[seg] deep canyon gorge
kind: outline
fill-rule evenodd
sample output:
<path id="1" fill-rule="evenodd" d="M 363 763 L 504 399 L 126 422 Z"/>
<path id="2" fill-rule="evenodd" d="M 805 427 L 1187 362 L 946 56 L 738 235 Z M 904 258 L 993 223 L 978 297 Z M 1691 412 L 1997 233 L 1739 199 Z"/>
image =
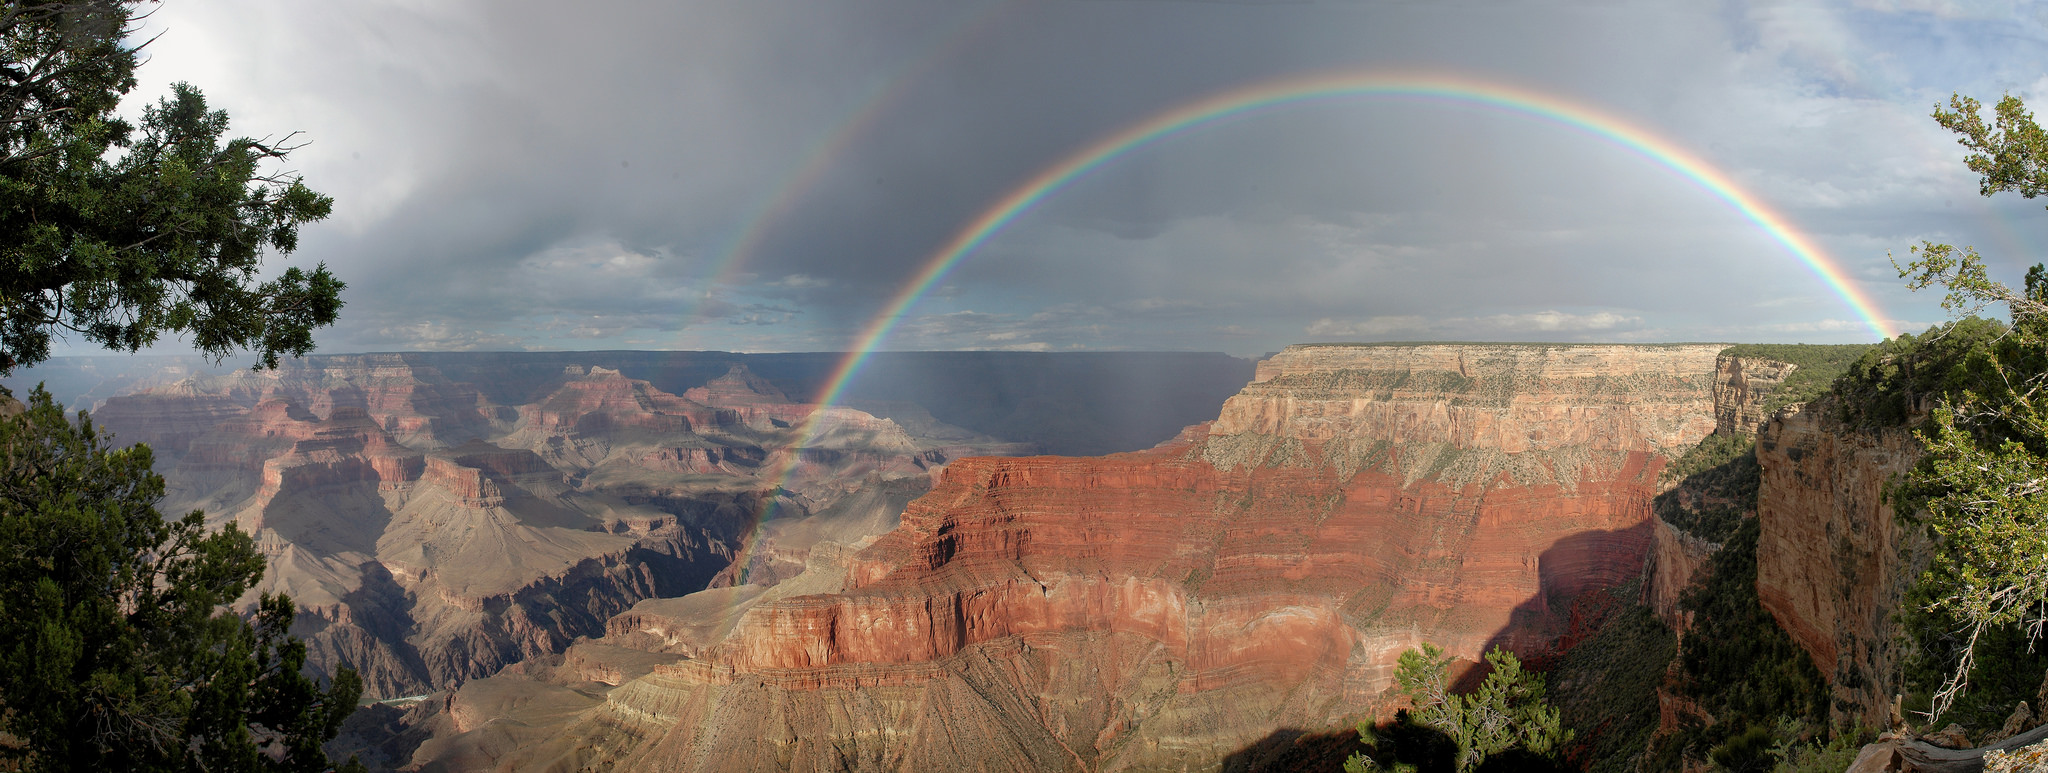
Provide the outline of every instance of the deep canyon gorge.
<path id="1" fill-rule="evenodd" d="M 120 440 L 150 443 L 171 486 L 165 513 L 197 509 L 256 534 L 271 563 L 263 589 L 290 593 L 316 666 L 358 668 L 375 698 L 349 736 L 374 764 L 421 770 L 1185 770 L 1259 768 L 1256 748 L 1392 713 L 1395 658 L 1427 641 L 1470 664 L 1495 645 L 1544 663 L 1563 657 L 1620 589 L 1682 631 L 1688 620 L 1678 601 L 1719 547 L 1654 514 L 1674 461 L 1710 436 L 1758 436 L 1757 592 L 1765 607 L 1832 682 L 1839 718 L 1881 720 L 1893 690 L 1890 610 L 1904 587 L 1883 483 L 1916 457 L 1903 434 L 1844 432 L 1809 411 L 1763 409 L 1794 364 L 1722 354 L 1723 345 L 1297 345 L 1250 365 L 1217 355 L 1046 356 L 898 355 L 840 406 L 813 405 L 826 358 L 702 353 L 405 354 L 317 356 L 276 371 L 75 373 L 69 387 Z M 799 447 L 795 428 L 820 409 L 818 438 Z"/>

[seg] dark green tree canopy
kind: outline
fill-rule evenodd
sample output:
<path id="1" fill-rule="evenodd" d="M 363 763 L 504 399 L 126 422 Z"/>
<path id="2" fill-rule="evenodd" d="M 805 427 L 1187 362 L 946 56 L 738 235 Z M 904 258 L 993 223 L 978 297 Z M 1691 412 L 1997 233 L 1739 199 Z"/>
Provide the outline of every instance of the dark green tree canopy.
<path id="1" fill-rule="evenodd" d="M 1929 718 L 1986 701 L 1971 688 L 2031 660 L 2048 619 L 2048 268 L 2036 264 L 2018 289 L 1992 279 L 1983 258 L 1970 248 L 1923 242 L 1900 272 L 1912 289 L 1943 288 L 1943 307 L 1959 317 L 2003 304 L 2010 320 L 2003 324 L 1971 317 L 1933 329 L 1916 341 L 1906 337 L 1873 350 L 1836 388 L 1847 399 L 1881 397 L 1894 421 L 1908 417 L 1907 403 L 1927 404 L 1931 410 L 1916 432 L 1927 453 L 1892 493 L 1898 511 L 1933 537 L 1928 569 L 1918 577 L 1903 617 L 1914 636 L 1921 671 L 1939 675 L 1936 679 L 1917 677 Z M 1987 122 L 1979 101 L 1958 95 L 1932 116 L 1970 151 L 1964 162 L 1981 176 L 1980 193 L 2015 192 L 2030 199 L 2048 191 L 2048 136 L 2018 98 L 2004 96 Z M 2000 693 L 1989 711 L 2003 713 L 2014 698 Z"/>
<path id="2" fill-rule="evenodd" d="M 40 388 L 20 416 L 0 418 L 0 770 L 323 771 L 332 767 L 321 747 L 355 708 L 361 682 L 345 668 L 326 686 L 305 674 L 305 645 L 286 634 L 294 618 L 293 604 L 282 597 L 262 596 L 253 624 L 229 608 L 261 577 L 265 564 L 252 539 L 233 525 L 210 531 L 197 511 L 170 523 L 154 508 L 165 488 L 146 445 L 114 449 L 83 413 L 74 421 Z"/>
<path id="3" fill-rule="evenodd" d="M 1398 660 L 1395 677 L 1401 695 L 1408 699 L 1413 707 L 1400 712 L 1394 724 L 1381 730 L 1361 722 L 1358 727 L 1361 741 L 1373 749 L 1351 755 L 1343 770 L 1353 773 L 1391 768 L 1427 771 L 1556 770 L 1563 747 L 1574 739 L 1575 733 L 1563 725 L 1560 711 L 1548 703 L 1544 675 L 1524 669 L 1517 656 L 1496 646 L 1484 656 L 1488 672 L 1477 690 L 1465 695 L 1453 694 L 1449 668 L 1456 658 L 1427 641 L 1419 649 L 1406 650 Z"/>
<path id="4" fill-rule="evenodd" d="M 260 275 L 263 254 L 296 250 L 299 225 L 327 217 L 333 201 L 309 188 L 294 173 L 270 171 L 295 149 L 289 136 L 278 142 L 226 137 L 228 115 L 208 108 L 201 92 L 185 84 L 143 112 L 138 127 L 114 115 L 121 97 L 134 88 L 139 49 L 125 43 L 139 3 L 134 0 L 8 0 L 0 10 L 0 375 L 48 359 L 52 334 L 75 334 L 109 348 L 135 352 L 167 332 L 190 336 L 197 349 L 217 359 L 246 349 L 274 368 L 279 354 L 301 355 L 313 348 L 312 329 L 333 323 L 344 285 L 320 265 L 310 272 L 294 267 L 265 282 Z"/>

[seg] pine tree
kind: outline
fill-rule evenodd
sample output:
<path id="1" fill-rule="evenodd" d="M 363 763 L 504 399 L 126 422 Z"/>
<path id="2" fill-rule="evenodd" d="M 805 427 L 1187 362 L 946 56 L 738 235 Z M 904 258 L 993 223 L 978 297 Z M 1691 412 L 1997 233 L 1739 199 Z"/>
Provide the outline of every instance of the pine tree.
<path id="1" fill-rule="evenodd" d="M 1945 288 L 1944 308 L 1961 317 L 2000 304 L 2009 311 L 2010 325 L 1986 341 L 1945 347 L 1961 352 L 1937 374 L 1917 378 L 1933 388 L 1912 397 L 1934 403 L 1927 422 L 1917 433 L 1926 451 L 1920 463 L 1896 493 L 1896 510 L 1909 518 L 1922 517 L 1935 545 L 1929 567 L 1915 583 L 1906 617 L 1927 657 L 1948 661 L 1947 676 L 1933 689 L 1928 714 L 1937 718 L 1967 692 L 1987 640 L 2017 631 L 2031 652 L 2048 620 L 2048 269 L 2035 264 L 2018 290 L 1991 279 L 1982 257 L 1969 248 L 1923 242 L 1899 273 L 1911 289 Z M 2017 192 L 2030 199 L 2048 192 L 2048 136 L 2017 97 L 2002 98 L 1988 123 L 1977 100 L 1957 95 L 1932 115 L 1969 151 L 1965 165 L 1982 175 L 1980 193 Z"/>
<path id="2" fill-rule="evenodd" d="M 1404 737 L 1410 747 L 1431 745 L 1427 736 L 1412 732 L 1417 729 L 1432 730 L 1456 748 L 1449 764 L 1459 772 L 1478 770 L 1490 759 L 1555 760 L 1575 734 L 1563 726 L 1561 713 L 1548 703 L 1543 675 L 1525 669 L 1515 655 L 1497 647 L 1485 655 L 1490 671 L 1477 690 L 1464 696 L 1452 693 L 1447 670 L 1455 658 L 1430 642 L 1417 649 L 1408 650 L 1398 659 L 1395 676 L 1398 689 L 1413 705 L 1398 716 L 1394 727 L 1383 733 L 1363 724 L 1358 727 L 1362 742 L 1399 761 L 1395 770 L 1412 769 L 1436 756 L 1428 748 L 1399 748 Z M 1360 752 L 1345 762 L 1346 773 L 1362 773 L 1380 768 L 1376 758 Z"/>
<path id="3" fill-rule="evenodd" d="M 276 141 L 226 137 L 228 115 L 208 108 L 199 90 L 177 83 L 170 97 L 144 109 L 136 127 L 114 113 L 123 96 L 136 86 L 137 48 L 127 44 L 137 0 L 9 0 L 0 6 L 0 376 L 47 359 L 53 334 L 72 334 L 109 348 L 134 352 L 168 333 L 189 335 L 197 349 L 216 358 L 251 349 L 271 368 L 281 354 L 300 355 L 312 349 L 312 329 L 334 323 L 344 285 L 321 265 L 308 272 L 293 266 L 267 282 L 258 277 L 265 251 L 287 254 L 297 249 L 299 225 L 328 217 L 333 201 L 305 186 L 297 175 L 264 169 L 284 162 L 295 148 L 290 135 Z"/>
<path id="4" fill-rule="evenodd" d="M 362 691 L 356 673 L 345 668 L 326 685 L 305 674 L 306 647 L 286 634 L 295 615 L 285 596 L 261 596 L 253 624 L 229 608 L 263 575 L 264 559 L 249 536 L 232 525 L 209 531 L 199 511 L 169 522 L 154 507 L 165 491 L 146 445 L 114 449 L 83 412 L 74 421 L 39 387 L 22 414 L 0 420 L 0 708 L 0 767 L 33 771 L 323 771 L 332 767 L 320 745 L 334 736 Z"/>

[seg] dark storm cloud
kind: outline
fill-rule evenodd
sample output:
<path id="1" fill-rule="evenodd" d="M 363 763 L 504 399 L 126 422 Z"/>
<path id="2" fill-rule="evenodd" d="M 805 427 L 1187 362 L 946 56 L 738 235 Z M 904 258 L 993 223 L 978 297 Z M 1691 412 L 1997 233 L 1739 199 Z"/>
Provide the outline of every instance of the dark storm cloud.
<path id="1" fill-rule="evenodd" d="M 325 260 L 350 283 L 343 324 L 322 336 L 323 350 L 414 348 L 841 348 L 940 244 L 1015 185 L 1095 139 L 1186 101 L 1259 80 L 1327 69 L 1444 69 L 1523 86 L 1619 114 L 1694 151 L 1797 222 L 1902 321 L 1927 323 L 1940 311 L 1900 291 L 1884 255 L 1926 237 L 2003 245 L 1998 261 L 2048 244 L 2048 214 L 1980 199 L 1951 142 L 1924 115 L 1951 91 L 2044 95 L 2041 18 L 2010 4 L 1539 3 L 1517 4 L 806 1 L 618 2 L 577 8 L 531 2 L 202 3 L 178 0 L 162 8 L 143 92 L 189 79 L 254 135 L 302 129 L 315 142 L 293 159 L 313 186 L 338 197 L 336 217 L 306 230 L 299 261 Z M 1189 131 L 1122 156 L 1041 202 L 963 262 L 890 338 L 892 348 L 1196 348 L 1258 354 L 1296 340 L 1340 338 L 1866 339 L 1839 301 L 1778 245 L 1698 186 L 1610 142 L 1530 116 L 1431 100 L 1333 100 L 1256 112 Z M 750 223 L 765 210 L 777 215 L 738 267 L 722 265 Z M 837 149 L 805 184 L 791 186 L 812 150 Z"/>

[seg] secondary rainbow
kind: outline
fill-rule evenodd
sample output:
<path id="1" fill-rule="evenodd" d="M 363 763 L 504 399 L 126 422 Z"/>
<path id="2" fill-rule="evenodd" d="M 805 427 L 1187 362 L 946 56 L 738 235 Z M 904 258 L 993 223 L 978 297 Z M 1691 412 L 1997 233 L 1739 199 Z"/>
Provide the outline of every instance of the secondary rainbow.
<path id="1" fill-rule="evenodd" d="M 846 157 L 854 141 L 866 135 L 877 120 L 898 107 L 917 84 L 1006 17 L 1019 4 L 1005 0 L 966 14 L 946 31 L 924 54 L 906 59 L 906 63 L 872 87 L 856 109 L 819 137 L 800 156 L 801 161 L 752 208 L 732 237 L 710 263 L 705 291 L 731 284 L 759 247 L 774 225 L 781 222 L 793 208 L 825 178 L 827 172 Z M 688 311 L 693 322 L 703 319 L 698 314 Z"/>
<path id="2" fill-rule="evenodd" d="M 1832 290 L 1869 329 L 1884 339 L 1896 335 L 1892 325 L 1878 314 L 1874 303 L 1845 275 L 1838 264 L 1756 197 L 1740 187 L 1732 178 L 1677 144 L 1612 115 L 1566 99 L 1513 86 L 1452 74 L 1385 71 L 1341 71 L 1263 81 L 1187 103 L 1115 132 L 1071 154 L 1011 189 L 945 242 L 861 332 L 814 401 L 819 407 L 800 427 L 798 449 L 813 443 L 825 407 L 835 403 L 861 366 L 913 304 L 939 283 L 960 261 L 1033 206 L 1088 173 L 1148 144 L 1219 120 L 1259 110 L 1300 103 L 1341 98 L 1391 98 L 1446 102 L 1496 109 L 1569 127 L 1620 146 L 1687 179 L 1719 198 L 1785 248 Z M 795 453 L 776 477 L 778 487 L 786 482 L 795 465 Z"/>

